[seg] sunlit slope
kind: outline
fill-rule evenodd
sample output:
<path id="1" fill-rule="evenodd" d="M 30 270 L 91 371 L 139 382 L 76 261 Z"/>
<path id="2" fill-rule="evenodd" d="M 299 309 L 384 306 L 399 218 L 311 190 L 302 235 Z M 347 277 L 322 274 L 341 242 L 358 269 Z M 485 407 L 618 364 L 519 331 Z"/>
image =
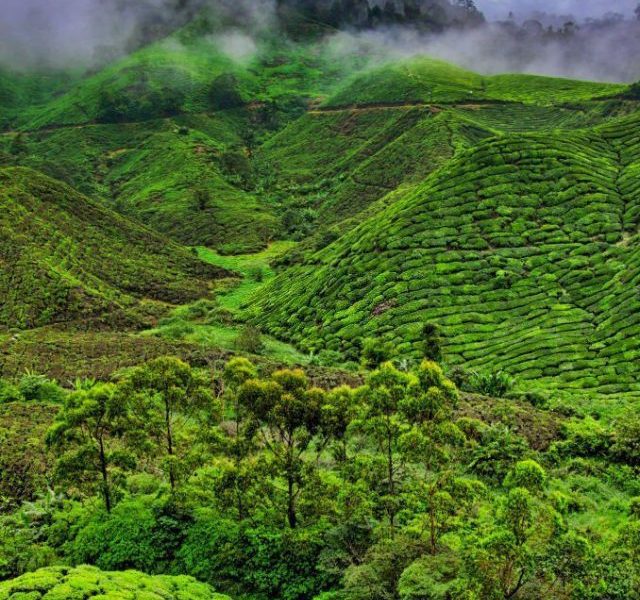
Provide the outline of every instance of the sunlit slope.
<path id="1" fill-rule="evenodd" d="M 260 320 L 270 332 L 308 347 L 335 349 L 356 358 L 360 338 L 374 334 L 393 341 L 402 355 L 417 357 L 421 326 L 425 321 L 436 322 L 444 329 L 447 362 L 480 369 L 505 368 L 523 380 L 537 379 L 540 384 L 614 391 L 637 386 L 634 362 L 639 353 L 640 298 L 637 293 L 640 263 L 637 233 L 640 197 L 636 176 L 640 154 L 637 116 L 593 131 L 550 134 L 513 134 L 487 140 L 464 152 L 379 215 L 374 216 L 300 266 L 292 268 L 274 281 L 260 302 L 264 315 Z"/>
<path id="2" fill-rule="evenodd" d="M 326 107 L 412 103 L 455 103 L 481 101 L 515 102 L 545 105 L 575 102 L 614 95 L 622 92 L 628 87 L 623 85 L 589 82 L 520 74 L 490 76 L 484 77 L 446 62 L 424 57 L 395 61 L 354 74 L 324 103 Z"/>
<path id="3" fill-rule="evenodd" d="M 466 146 L 474 140 L 491 135 L 491 132 L 471 124 L 465 125 L 445 114 L 440 114 L 425 107 L 417 107 L 408 109 L 392 108 L 383 110 L 341 111 L 311 111 L 291 124 L 271 139 L 257 152 L 257 158 L 274 173 L 273 188 L 286 191 L 285 205 L 294 207 L 309 206 L 316 210 L 321 223 L 330 223 L 353 217 L 372 202 L 394 190 L 403 183 L 414 183 L 420 181 L 452 156 L 458 147 Z"/>
<path id="4" fill-rule="evenodd" d="M 270 189 L 291 209 L 312 208 L 317 214 L 317 222 L 320 226 L 354 219 L 360 223 L 360 212 L 403 187 L 415 185 L 460 152 L 489 137 L 497 137 L 519 132 L 543 132 L 597 125 L 607 121 L 612 115 L 636 108 L 631 104 L 613 100 L 605 102 L 586 101 L 576 106 L 526 104 L 518 102 L 497 102 L 438 104 L 390 104 L 314 108 L 269 139 L 255 153 L 256 158 L 272 176 Z"/>
<path id="5" fill-rule="evenodd" d="M 181 248 L 149 230 L 126 220 L 63 184 L 29 169 L 8 168 L 0 170 L 0 297 L 4 300 L 0 306 L 0 325 L 26 328 L 61 322 L 77 322 L 83 326 L 100 325 L 110 327 L 137 325 L 153 308 L 154 303 L 182 303 L 208 294 L 211 280 L 223 274 L 222 270 L 206 265 Z"/>

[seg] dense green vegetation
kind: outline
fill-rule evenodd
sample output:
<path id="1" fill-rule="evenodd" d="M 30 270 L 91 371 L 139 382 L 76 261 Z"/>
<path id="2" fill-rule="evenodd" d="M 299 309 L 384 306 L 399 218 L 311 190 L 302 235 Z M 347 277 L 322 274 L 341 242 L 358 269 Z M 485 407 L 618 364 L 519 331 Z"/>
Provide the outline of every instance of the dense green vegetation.
<path id="1" fill-rule="evenodd" d="M 21 576 L 25 571 L 50 565 L 91 563 L 106 571 L 134 568 L 149 573 L 186 573 L 238 598 L 264 599 L 279 598 L 492 598 L 519 597 L 632 598 L 638 582 L 638 479 L 632 476 L 639 460 L 636 441 L 640 423 L 635 411 L 614 422 L 549 413 L 526 403 L 461 394 L 436 363 L 426 360 L 408 372 L 385 361 L 377 343 L 364 356 L 378 366 L 367 374 L 363 385 L 316 388 L 302 370 L 261 368 L 242 358 L 231 359 L 213 380 L 206 369 L 194 369 L 176 358 L 160 358 L 125 371 L 107 383 L 79 379 L 68 392 L 45 378 L 28 375 L 15 384 L 0 383 L 0 398 L 9 411 L 2 416 L 2 496 L 11 500 L 0 519 L 0 574 L 11 581 L 0 585 L 0 593 L 66 593 L 73 588 L 80 597 L 123 587 L 160 594 L 173 591 L 180 598 L 217 597 L 188 578 L 152 578 L 133 573 L 113 574 L 86 567 L 45 569 Z M 40 420 L 48 430 L 30 441 L 24 428 L 3 425 L 29 420 L 27 405 L 47 407 Z M 5 452 L 9 446 L 30 449 L 28 455 Z"/>
<path id="2" fill-rule="evenodd" d="M 84 566 L 72 569 L 62 567 L 42 569 L 5 583 L 0 583 L 0 597 L 4 600 L 39 600 L 43 598 L 53 599 L 98 598 L 115 600 L 129 597 L 133 600 L 179 600 L 183 599 L 204 600 L 228 600 L 227 596 L 216 594 L 207 586 L 187 577 L 148 576 L 138 572 L 132 571 L 113 573 L 103 572 L 96 568 Z"/>
<path id="3" fill-rule="evenodd" d="M 478 369 L 503 368 L 527 382 L 527 387 L 594 388 L 605 394 L 636 390 L 634 316 L 637 312 L 633 290 L 636 271 L 637 196 L 632 176 L 637 158 L 636 116 L 584 131 L 537 134 L 510 134 L 480 142 L 415 187 L 409 188 L 387 208 L 375 214 L 328 247 L 308 256 L 301 266 L 288 269 L 271 284 L 261 301 L 261 321 L 275 334 L 318 349 L 324 347 L 357 358 L 362 338 L 374 334 L 390 340 L 405 357 L 417 354 L 421 323 L 433 320 L 443 328 L 447 363 Z"/>
<path id="4" fill-rule="evenodd" d="M 0 600 L 110 599 L 363 600 L 634 599 L 640 587 L 639 316 L 640 137 L 637 87 L 513 74 L 486 76 L 426 57 L 390 59 L 373 47 L 347 48 L 303 11 L 286 13 L 292 39 L 265 30 L 248 34 L 202 14 L 182 28 L 92 73 L 0 73 Z"/>

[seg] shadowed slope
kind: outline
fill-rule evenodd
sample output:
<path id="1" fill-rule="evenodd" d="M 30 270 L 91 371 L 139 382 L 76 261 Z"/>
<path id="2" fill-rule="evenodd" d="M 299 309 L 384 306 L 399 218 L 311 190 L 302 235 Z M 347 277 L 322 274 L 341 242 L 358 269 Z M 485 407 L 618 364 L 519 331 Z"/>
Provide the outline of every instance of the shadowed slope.
<path id="1" fill-rule="evenodd" d="M 0 198 L 2 206 L 0 213 L 0 297 L 4 298 L 0 311 L 0 323 L 8 326 L 33 327 L 55 322 L 66 322 L 83 319 L 110 326 L 137 323 L 145 312 L 149 312 L 151 302 L 177 303 L 192 300 L 208 293 L 210 280 L 225 273 L 201 262 L 179 247 L 144 227 L 134 224 L 74 191 L 69 187 L 29 169 L 9 168 L 0 170 Z"/>

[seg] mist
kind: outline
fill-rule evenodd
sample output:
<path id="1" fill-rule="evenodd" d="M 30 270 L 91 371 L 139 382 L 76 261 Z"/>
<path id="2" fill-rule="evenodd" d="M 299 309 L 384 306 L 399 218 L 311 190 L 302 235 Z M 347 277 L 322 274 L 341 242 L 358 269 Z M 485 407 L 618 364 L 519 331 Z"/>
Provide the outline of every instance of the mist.
<path id="1" fill-rule="evenodd" d="M 607 12 L 617 12 L 630 17 L 638 4 L 638 0 L 612 0 L 605 3 L 601 0 L 477 0 L 478 7 L 491 21 L 506 19 L 511 12 L 517 19 L 524 20 L 536 14 L 543 14 L 565 16 L 571 16 L 579 21 L 584 21 L 589 18 L 598 18 Z"/>
<path id="2" fill-rule="evenodd" d="M 390 60 L 420 55 L 428 55 L 448 61 L 482 74 L 513 73 L 525 73 L 606 82 L 633 82 L 640 79 L 640 22 L 623 21 L 615 24 L 584 26 L 566 33 L 558 32 L 550 34 L 544 29 L 521 28 L 515 25 L 490 23 L 468 30 L 451 30 L 438 34 L 427 34 L 404 27 L 392 27 L 378 30 L 335 34 L 335 46 L 345 53 L 356 52 L 362 54 L 372 53 Z"/>
<path id="3" fill-rule="evenodd" d="M 477 0 L 478 9 L 487 17 L 486 22 L 476 20 L 472 26 L 454 24 L 439 31 L 429 31 L 410 24 L 365 26 L 346 23 L 349 29 L 333 34 L 330 43 L 343 52 L 369 53 L 376 60 L 426 54 L 441 58 L 482 73 L 522 72 L 603 81 L 634 81 L 640 79 L 640 22 L 633 13 L 638 0 L 612 0 L 603 8 L 601 0 Z M 174 30 L 186 23 L 205 6 L 215 12 L 218 29 L 209 36 L 215 46 L 235 61 L 249 61 L 259 54 L 259 36 L 279 27 L 275 0 L 65 0 L 57 4 L 49 0 L 1 0 L 0 27 L 0 66 L 16 69 L 65 69 L 98 67 Z M 286 0 L 312 6 L 333 0 Z M 430 2 L 443 3 L 447 0 L 416 0 L 428 6 Z M 362 0 L 357 15 L 362 15 Z"/>

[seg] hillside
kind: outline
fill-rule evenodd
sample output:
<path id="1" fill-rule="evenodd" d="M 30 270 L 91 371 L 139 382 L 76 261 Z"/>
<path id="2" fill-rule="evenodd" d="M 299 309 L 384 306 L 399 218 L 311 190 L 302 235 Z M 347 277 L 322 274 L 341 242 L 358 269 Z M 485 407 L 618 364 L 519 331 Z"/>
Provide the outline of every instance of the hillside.
<path id="1" fill-rule="evenodd" d="M 482 54 L 485 33 L 502 42 L 570 49 L 595 34 L 636 29 L 628 19 L 576 34 L 568 24 L 557 30 L 510 22 L 485 25 L 474 1 L 280 0 L 276 2 L 181 0 L 102 0 L 64 14 L 45 3 L 26 13 L 18 36 L 39 57 L 39 18 L 106 39 L 86 72 L 45 72 L 58 56 L 42 57 L 38 69 L 0 69 L 0 600 L 634 600 L 640 589 L 640 86 L 509 73 L 489 75 L 409 52 L 439 31 Z M 116 37 L 103 31 L 112 13 L 123 27 Z"/>
<path id="2" fill-rule="evenodd" d="M 72 188 L 29 169 L 6 168 L 0 170 L 0 195 L 2 202 L 0 225 L 2 244 L 0 248 L 0 295 L 3 299 L 0 311 L 0 324 L 10 327 L 30 328 L 53 323 L 68 323 L 81 320 L 86 327 L 90 322 L 109 327 L 125 327 L 140 323 L 145 314 L 153 314 L 164 305 L 184 302 L 208 295 L 212 280 L 223 275 L 225 271 L 204 264 L 188 253 L 150 230 L 129 221 L 76 192 Z"/>
<path id="3" fill-rule="evenodd" d="M 437 322 L 445 333 L 446 362 L 483 370 L 502 368 L 535 386 L 591 388 L 608 393 L 637 389 L 633 358 L 638 352 L 634 334 L 638 299 L 633 291 L 637 274 L 638 190 L 633 177 L 640 154 L 636 132 L 638 117 L 633 116 L 589 130 L 504 135 L 482 141 L 457 156 L 416 187 L 400 194 L 388 208 L 364 221 L 351 232 L 276 279 L 262 301 L 259 321 L 275 334 L 308 345 L 342 351 L 355 358 L 359 352 L 359 339 L 375 335 L 390 340 L 402 355 L 417 355 L 423 322 Z"/>

